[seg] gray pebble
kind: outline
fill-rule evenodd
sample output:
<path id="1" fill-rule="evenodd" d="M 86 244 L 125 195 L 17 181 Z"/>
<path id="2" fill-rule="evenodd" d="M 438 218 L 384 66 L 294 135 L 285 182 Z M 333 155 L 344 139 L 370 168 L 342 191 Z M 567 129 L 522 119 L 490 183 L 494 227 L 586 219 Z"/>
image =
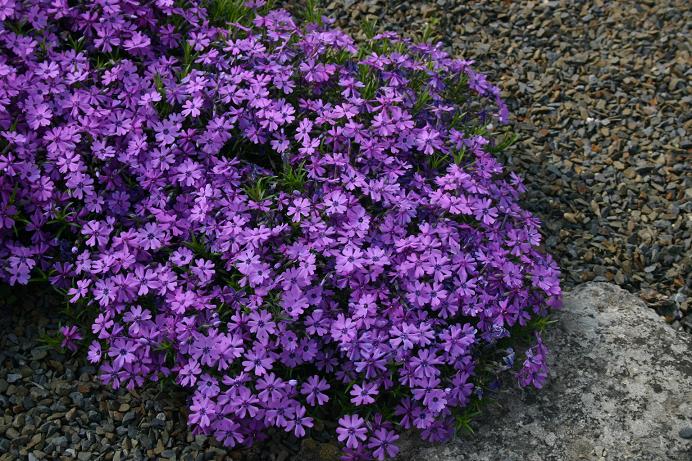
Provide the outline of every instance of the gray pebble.
<path id="1" fill-rule="evenodd" d="M 31 355 L 32 355 L 32 359 L 36 361 L 41 360 L 47 356 L 47 352 L 46 349 L 42 348 L 37 348 L 32 350 Z"/>

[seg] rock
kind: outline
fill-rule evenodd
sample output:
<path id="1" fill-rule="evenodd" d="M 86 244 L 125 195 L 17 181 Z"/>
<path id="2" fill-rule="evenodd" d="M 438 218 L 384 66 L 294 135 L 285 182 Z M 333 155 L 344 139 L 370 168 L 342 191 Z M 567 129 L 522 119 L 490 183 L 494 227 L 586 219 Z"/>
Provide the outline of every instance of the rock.
<path id="1" fill-rule="evenodd" d="M 37 349 L 33 349 L 31 353 L 33 361 L 34 360 L 40 360 L 44 359 L 47 355 L 47 352 L 45 348 L 35 348 Z"/>
<path id="2" fill-rule="evenodd" d="M 617 286 L 605 283 L 587 283 L 566 294 L 564 309 L 555 316 L 560 321 L 544 336 L 552 357 L 551 378 L 543 389 L 536 391 L 505 390 L 498 392 L 496 404 L 487 407 L 476 434 L 441 446 L 402 448 L 402 459 L 434 461 L 489 460 L 663 460 L 689 461 L 691 444 L 683 436 L 692 436 L 692 339 L 687 332 L 673 330 L 639 299 Z"/>
<path id="3" fill-rule="evenodd" d="M 11 427 L 10 427 L 6 430 L 5 435 L 5 436 L 11 440 L 18 438 L 20 435 L 20 434 L 15 428 Z"/>
<path id="4" fill-rule="evenodd" d="M 84 399 L 82 394 L 79 392 L 73 392 L 69 394 L 69 395 L 73 402 L 73 403 L 79 407 L 82 407 Z"/>
<path id="5" fill-rule="evenodd" d="M 692 426 L 686 426 L 679 431 L 679 436 L 684 439 L 692 439 Z"/>
<path id="6" fill-rule="evenodd" d="M 41 434 L 35 434 L 26 446 L 27 449 L 30 449 L 39 444 L 43 438 Z"/>
<path id="7" fill-rule="evenodd" d="M 14 383 L 21 379 L 22 377 L 22 375 L 17 373 L 11 373 L 7 375 L 6 379 L 8 383 Z"/>
<path id="8" fill-rule="evenodd" d="M 126 424 L 136 419 L 136 412 L 131 410 L 125 414 L 122 420 L 123 424 Z"/>
<path id="9" fill-rule="evenodd" d="M 302 440 L 300 451 L 298 454 L 297 459 L 313 460 L 318 461 L 327 461 L 340 458 L 340 449 L 333 443 L 322 443 L 312 439 L 313 438 L 306 438 Z"/>

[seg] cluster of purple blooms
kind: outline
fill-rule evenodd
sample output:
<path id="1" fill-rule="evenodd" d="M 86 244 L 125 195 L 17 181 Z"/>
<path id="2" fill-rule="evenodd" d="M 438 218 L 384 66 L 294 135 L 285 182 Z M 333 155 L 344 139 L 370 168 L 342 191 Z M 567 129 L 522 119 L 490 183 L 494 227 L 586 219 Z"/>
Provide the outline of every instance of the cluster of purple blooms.
<path id="1" fill-rule="evenodd" d="M 378 35 L 359 48 L 349 36 L 325 23 L 300 26 L 285 10 L 263 11 L 261 0 L 247 4 L 249 21 L 228 24 L 210 17 L 204 2 L 131 1 L 0 0 L 0 278 L 13 286 L 45 277 L 78 311 L 94 313 L 90 332 L 65 326 L 63 346 L 74 349 L 85 334 L 90 362 L 99 363 L 102 383 L 129 389 L 165 378 L 191 390 L 189 422 L 195 432 L 213 435 L 228 446 L 250 445 L 278 429 L 303 438 L 319 418 L 338 419 L 337 438 L 344 446 L 344 459 L 384 459 L 395 455 L 400 431 L 415 427 L 426 440 L 441 441 L 453 436 L 456 413 L 468 405 L 481 387 L 478 355 L 509 339 L 510 331 L 545 315 L 560 303 L 559 270 L 551 258 L 540 251 L 539 222 L 517 204 L 524 185 L 518 176 L 506 173 L 493 155 L 487 125 L 507 121 L 507 110 L 496 89 L 466 61 L 450 57 L 439 45 L 415 44 L 391 34 Z M 520 385 L 540 387 L 546 378 L 545 347 L 536 335 L 516 373 Z"/>

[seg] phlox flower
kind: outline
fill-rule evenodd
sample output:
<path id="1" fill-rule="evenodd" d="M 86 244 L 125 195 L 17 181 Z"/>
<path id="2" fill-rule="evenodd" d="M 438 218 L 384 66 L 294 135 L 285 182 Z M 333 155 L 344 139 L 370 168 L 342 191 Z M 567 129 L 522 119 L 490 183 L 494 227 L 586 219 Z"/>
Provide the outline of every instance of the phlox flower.
<path id="1" fill-rule="evenodd" d="M 364 426 L 365 421 L 359 415 L 346 415 L 338 420 L 339 427 L 336 430 L 339 442 L 344 442 L 348 448 L 357 448 L 361 443 L 367 439 L 367 430 Z"/>
<path id="2" fill-rule="evenodd" d="M 77 326 L 73 325 L 69 326 L 62 326 L 59 330 L 63 338 L 61 343 L 61 347 L 66 348 L 74 352 L 78 349 L 77 342 L 82 339 L 82 337 L 79 331 Z"/>

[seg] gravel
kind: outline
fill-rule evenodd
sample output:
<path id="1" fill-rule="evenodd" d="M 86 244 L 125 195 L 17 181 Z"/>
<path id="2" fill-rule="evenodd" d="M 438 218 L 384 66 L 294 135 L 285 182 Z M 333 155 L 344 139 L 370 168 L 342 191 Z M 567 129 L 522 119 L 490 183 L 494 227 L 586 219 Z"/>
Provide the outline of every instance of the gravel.
<path id="1" fill-rule="evenodd" d="M 377 30 L 393 30 L 408 36 L 424 30 L 427 24 L 450 50 L 459 56 L 476 60 L 476 67 L 501 87 L 512 111 L 514 130 L 521 135 L 521 141 L 507 151 L 506 164 L 525 178 L 528 189 L 524 204 L 543 220 L 546 249 L 556 256 L 562 268 L 565 289 L 586 281 L 610 281 L 638 295 L 676 328 L 692 329 L 690 293 L 692 286 L 692 143 L 690 139 L 690 30 L 692 10 L 686 1 L 525 1 L 437 1 L 335 0 L 325 4 L 325 10 L 343 28 L 355 34 L 364 20 L 376 21 Z"/>
<path id="2" fill-rule="evenodd" d="M 506 153 L 505 163 L 524 176 L 529 189 L 524 204 L 543 220 L 546 248 L 557 257 L 563 270 L 565 289 L 585 281 L 611 281 L 640 296 L 675 328 L 692 329 L 690 310 L 692 223 L 692 178 L 690 130 L 690 44 L 688 39 L 692 13 L 684 1 L 604 2 L 489 2 L 336 0 L 322 7 L 342 27 L 354 33 L 364 19 L 375 19 L 380 30 L 393 30 L 410 35 L 430 24 L 439 39 L 460 56 L 477 59 L 477 67 L 500 85 L 512 110 L 514 128 L 523 138 Z M 22 308 L 0 318 L 0 461 L 22 459 L 135 460 L 152 459 L 201 460 L 224 459 L 249 460 L 334 459 L 336 447 L 322 436 L 297 442 L 274 436 L 262 449 L 226 451 L 212 440 L 187 433 L 184 395 L 161 393 L 155 385 L 129 393 L 102 388 L 94 379 L 95 370 L 74 356 L 61 354 L 43 344 L 41 337 L 57 332 L 59 315 L 51 301 L 23 294 Z M 692 438 L 692 428 L 684 428 L 679 437 Z"/>
<path id="3" fill-rule="evenodd" d="M 227 450 L 212 438 L 191 434 L 186 427 L 186 395 L 167 385 L 163 391 L 154 383 L 130 392 L 123 389 L 116 391 L 98 384 L 95 369 L 84 361 L 84 353 L 66 354 L 46 345 L 45 337 L 57 337 L 61 313 L 55 308 L 61 304 L 54 298 L 20 289 L 15 299 L 0 299 L 0 311 L 8 314 L 0 318 L 0 461 L 31 460 L 65 460 L 114 461 L 163 459 L 193 461 L 223 460 L 250 461 L 280 461 L 295 459 L 301 448 L 300 442 L 281 434 L 264 445 L 244 450 Z"/>

